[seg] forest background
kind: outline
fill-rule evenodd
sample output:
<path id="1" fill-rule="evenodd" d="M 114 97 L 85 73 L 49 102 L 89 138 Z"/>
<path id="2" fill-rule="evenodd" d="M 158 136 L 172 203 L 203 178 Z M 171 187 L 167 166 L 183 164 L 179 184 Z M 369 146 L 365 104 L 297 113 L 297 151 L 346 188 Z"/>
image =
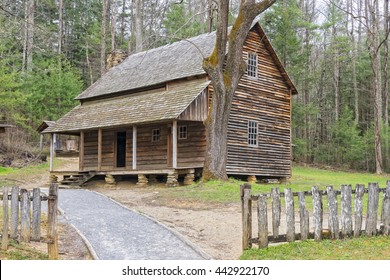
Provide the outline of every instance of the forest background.
<path id="1" fill-rule="evenodd" d="M 299 92 L 293 99 L 293 128 L 294 160 L 299 162 L 375 172 L 390 172 L 389 85 L 388 47 L 389 43 L 389 0 L 280 0 L 258 18 Z M 153 48 L 213 30 L 215 26 L 216 5 L 212 0 L 0 0 L 0 122 L 16 125 L 0 141 L 0 152 L 15 157 L 23 153 L 38 141 L 36 129 L 43 120 L 56 120 L 78 103 L 72 99 L 107 71 L 107 57 L 115 51 L 122 50 L 129 54 Z M 235 18 L 240 0 L 230 0 L 231 22 Z"/>

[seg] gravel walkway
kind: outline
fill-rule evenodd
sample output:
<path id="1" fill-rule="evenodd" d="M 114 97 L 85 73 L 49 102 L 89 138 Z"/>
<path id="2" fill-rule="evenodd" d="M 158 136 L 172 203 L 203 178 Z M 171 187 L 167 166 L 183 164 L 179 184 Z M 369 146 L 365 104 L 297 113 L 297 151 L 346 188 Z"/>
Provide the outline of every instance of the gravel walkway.
<path id="1" fill-rule="evenodd" d="M 208 258 L 201 251 L 178 235 L 159 223 L 126 208 L 106 197 L 93 191 L 81 190 L 61 189 L 59 195 L 59 207 L 62 211 L 67 221 L 77 228 L 88 242 L 99 259 L 108 260 L 125 260 L 129 259 L 144 260 L 188 260 L 203 259 Z"/>

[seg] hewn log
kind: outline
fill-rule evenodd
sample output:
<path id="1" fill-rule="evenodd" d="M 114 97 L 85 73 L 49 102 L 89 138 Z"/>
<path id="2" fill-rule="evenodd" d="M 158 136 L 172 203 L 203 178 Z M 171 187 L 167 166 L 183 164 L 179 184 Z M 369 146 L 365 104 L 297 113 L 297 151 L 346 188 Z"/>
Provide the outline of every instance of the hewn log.
<path id="1" fill-rule="evenodd" d="M 10 231 L 10 238 L 15 239 L 17 238 L 18 234 L 19 213 L 19 187 L 12 187 L 11 194 L 11 202 Z"/>
<path id="2" fill-rule="evenodd" d="M 386 190 L 383 201 L 383 211 L 382 209 L 383 217 L 382 221 L 383 223 L 383 234 L 386 235 L 390 235 L 390 181 L 387 181 L 386 186 Z"/>
<path id="3" fill-rule="evenodd" d="M 267 211 L 267 207 L 266 196 L 264 196 L 260 195 L 258 199 L 258 205 L 257 209 L 258 213 L 258 242 L 259 248 L 264 248 L 268 247 L 268 228 Z"/>
<path id="4" fill-rule="evenodd" d="M 323 212 L 322 197 L 318 187 L 313 185 L 312 189 L 313 209 L 313 213 L 314 233 L 314 238 L 317 242 L 318 241 L 322 239 L 322 232 Z"/>
<path id="5" fill-rule="evenodd" d="M 368 190 L 368 208 L 366 222 L 366 234 L 367 236 L 371 236 L 376 235 L 377 229 L 377 217 L 378 207 L 379 197 L 378 184 L 376 183 L 369 183 Z"/>
<path id="6" fill-rule="evenodd" d="M 251 186 L 247 184 L 243 184 L 245 185 L 241 185 L 240 192 L 241 190 L 242 212 L 242 244 L 243 250 L 249 249 L 252 247 L 251 240 L 252 236 L 251 211 L 252 207 L 251 206 Z"/>
<path id="7" fill-rule="evenodd" d="M 286 214 L 287 231 L 286 234 L 287 242 L 293 242 L 295 239 L 295 223 L 294 204 L 294 200 L 291 189 L 287 188 L 284 192 L 285 194 Z"/>
<path id="8" fill-rule="evenodd" d="M 356 188 L 354 204 L 354 218 L 355 222 L 354 233 L 354 237 L 359 237 L 361 232 L 363 220 L 363 198 L 365 190 L 365 186 L 357 183 Z"/>
<path id="9" fill-rule="evenodd" d="M 9 219 L 8 212 L 8 187 L 3 187 L 2 191 L 3 193 L 3 221 L 2 240 L 2 250 L 7 250 L 8 248 L 8 223 Z"/>
<path id="10" fill-rule="evenodd" d="M 327 186 L 328 207 L 329 209 L 329 220 L 328 224 L 332 239 L 338 239 L 339 237 L 339 230 L 338 209 L 338 205 L 336 193 L 333 188 L 333 186 Z"/>
<path id="11" fill-rule="evenodd" d="M 352 186 L 350 185 L 342 185 L 341 188 L 341 229 L 343 237 L 350 237 L 352 234 L 352 207 L 351 203 L 352 199 Z"/>
<path id="12" fill-rule="evenodd" d="M 271 189 L 272 207 L 272 222 L 273 236 L 275 239 L 278 238 L 279 234 L 279 230 L 281 217 L 281 209 L 280 192 L 278 188 L 273 188 Z"/>
<path id="13" fill-rule="evenodd" d="M 48 242 L 48 253 L 49 259 L 53 260 L 58 259 L 58 246 L 57 223 L 57 219 L 58 197 L 58 184 L 50 184 L 49 190 L 48 205 L 48 218 L 47 237 L 50 242 Z"/>
<path id="14" fill-rule="evenodd" d="M 40 241 L 41 235 L 41 206 L 40 189 L 38 188 L 34 188 L 33 191 L 33 206 L 32 225 L 32 240 L 35 241 Z"/>
<path id="15" fill-rule="evenodd" d="M 303 192 L 299 192 L 298 195 L 299 206 L 300 220 L 300 227 L 301 239 L 302 241 L 307 239 L 309 235 L 309 214 L 306 208 L 305 203 L 305 195 Z"/>
<path id="16" fill-rule="evenodd" d="M 25 189 L 21 189 L 21 241 L 24 242 L 30 242 L 31 232 L 31 210 L 30 193 Z"/>

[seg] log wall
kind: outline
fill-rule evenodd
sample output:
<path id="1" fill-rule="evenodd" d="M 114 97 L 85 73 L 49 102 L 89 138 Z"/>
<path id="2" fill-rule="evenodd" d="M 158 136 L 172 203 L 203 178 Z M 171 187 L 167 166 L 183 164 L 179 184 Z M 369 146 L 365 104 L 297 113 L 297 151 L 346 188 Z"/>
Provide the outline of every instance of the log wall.
<path id="1" fill-rule="evenodd" d="M 251 30 L 244 47 L 244 59 L 247 59 L 248 52 L 256 52 L 258 56 L 258 77 L 254 78 L 244 74 L 236 91 L 232 106 L 231 116 L 229 121 L 228 144 L 228 155 L 227 170 L 228 174 L 255 175 L 269 177 L 291 177 L 291 97 L 290 90 L 279 70 L 270 53 L 265 46 L 257 32 Z M 248 121 L 256 121 L 258 124 L 258 147 L 248 147 Z"/>
<path id="2" fill-rule="evenodd" d="M 183 125 L 187 125 L 187 139 L 178 139 L 178 167 L 199 167 L 203 166 L 206 148 L 206 143 L 205 128 L 202 122 L 178 122 L 178 128 Z"/>

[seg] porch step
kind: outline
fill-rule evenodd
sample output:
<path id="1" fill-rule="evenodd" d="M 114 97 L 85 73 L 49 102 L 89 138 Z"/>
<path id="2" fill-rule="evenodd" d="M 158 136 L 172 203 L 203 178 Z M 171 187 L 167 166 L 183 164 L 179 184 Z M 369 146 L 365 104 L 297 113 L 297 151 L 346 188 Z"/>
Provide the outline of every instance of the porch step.
<path id="1" fill-rule="evenodd" d="M 73 174 L 75 173 L 69 174 L 63 174 L 63 179 L 60 183 L 64 185 L 76 186 L 80 186 L 84 184 L 91 179 L 96 175 L 96 173 L 92 171 L 84 171 L 82 172 L 78 172 L 78 174 Z"/>

